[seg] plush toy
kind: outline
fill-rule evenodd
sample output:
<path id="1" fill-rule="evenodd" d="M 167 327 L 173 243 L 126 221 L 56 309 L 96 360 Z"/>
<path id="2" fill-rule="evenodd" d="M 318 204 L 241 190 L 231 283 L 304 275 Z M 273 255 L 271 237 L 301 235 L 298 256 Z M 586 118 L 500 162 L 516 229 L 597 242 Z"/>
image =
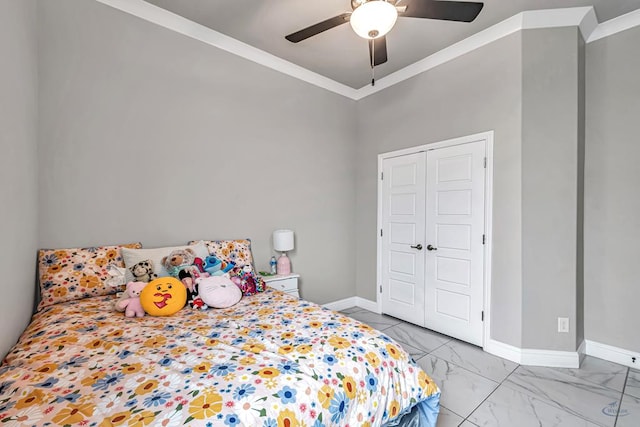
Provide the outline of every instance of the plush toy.
<path id="1" fill-rule="evenodd" d="M 187 292 L 185 286 L 178 279 L 171 277 L 160 277 L 148 283 L 140 295 L 140 300 L 142 307 L 147 314 L 154 316 L 170 316 L 181 310 L 185 305 L 187 297 Z"/>
<path id="2" fill-rule="evenodd" d="M 195 252 L 189 248 L 184 249 L 177 249 L 172 251 L 169 255 L 162 258 L 161 262 L 172 277 L 178 277 L 180 272 L 185 269 L 190 268 L 194 263 L 196 256 Z"/>
<path id="3" fill-rule="evenodd" d="M 228 274 L 219 276 L 212 276 L 205 278 L 201 278 L 195 279 L 199 290 L 199 294 L 202 299 L 209 307 L 218 308 L 226 308 L 232 306 L 242 299 L 242 291 L 230 279 Z"/>
<path id="4" fill-rule="evenodd" d="M 107 271 L 107 277 L 105 281 L 107 285 L 116 289 L 117 290 L 121 290 L 121 286 L 124 286 L 126 282 L 125 279 L 125 273 L 126 269 L 122 267 L 119 267 L 114 264 L 109 264 L 106 269 Z"/>
<path id="5" fill-rule="evenodd" d="M 223 275 L 223 274 L 231 271 L 235 267 L 235 263 L 228 261 L 221 260 L 214 256 L 206 256 L 204 263 L 204 270 L 213 276 L 218 275 Z"/>
<path id="6" fill-rule="evenodd" d="M 142 317 L 146 314 L 141 304 L 140 296 L 147 283 L 141 282 L 129 282 L 126 286 L 126 292 L 129 297 L 122 299 L 117 303 L 116 308 L 119 311 L 124 311 L 126 317 Z"/>
<path id="7" fill-rule="evenodd" d="M 221 260 L 220 260 L 214 256 L 207 256 L 204 261 L 204 270 L 212 275 L 216 275 L 216 273 L 220 271 L 221 267 Z"/>
<path id="8" fill-rule="evenodd" d="M 204 266 L 204 262 L 201 257 L 196 257 L 194 260 L 193 264 L 197 267 L 200 273 L 204 273 L 205 271 Z"/>
<path id="9" fill-rule="evenodd" d="M 198 270 L 197 266 L 193 265 L 196 258 L 195 252 L 192 249 L 189 248 L 185 249 L 180 249 L 172 251 L 168 256 L 164 257 L 161 261 L 162 264 L 171 276 L 180 280 L 189 290 L 193 290 L 193 272 Z"/>
<path id="10" fill-rule="evenodd" d="M 145 260 L 137 263 L 130 267 L 129 269 L 136 281 L 144 282 L 147 283 L 158 277 L 154 272 L 154 265 L 152 260 Z"/>
<path id="11" fill-rule="evenodd" d="M 240 289 L 244 295 L 248 296 L 265 291 L 265 284 L 263 279 L 255 274 L 250 264 L 248 264 L 241 268 L 235 267 L 232 271 L 231 279 Z"/>
<path id="12" fill-rule="evenodd" d="M 201 278 L 210 277 L 209 273 L 203 273 L 200 275 L 196 276 L 193 282 L 192 288 L 187 290 L 187 303 L 192 309 L 206 310 L 208 307 L 202 299 L 199 294 L 199 290 L 198 281 Z"/>

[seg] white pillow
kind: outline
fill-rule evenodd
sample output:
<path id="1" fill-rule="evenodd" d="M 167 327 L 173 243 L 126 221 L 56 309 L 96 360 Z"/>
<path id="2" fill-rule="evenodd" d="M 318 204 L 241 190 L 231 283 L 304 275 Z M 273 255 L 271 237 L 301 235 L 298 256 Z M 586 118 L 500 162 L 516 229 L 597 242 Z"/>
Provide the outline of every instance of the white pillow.
<path id="1" fill-rule="evenodd" d="M 126 268 L 125 277 L 125 283 L 135 280 L 129 268 L 141 261 L 152 260 L 154 268 L 154 273 L 161 277 L 170 276 L 167 270 L 162 266 L 161 262 L 162 258 L 169 255 L 172 251 L 190 248 L 195 252 L 196 256 L 204 260 L 209 254 L 207 247 L 204 242 L 200 241 L 192 245 L 167 247 L 144 249 L 134 249 L 122 248 L 121 253 Z"/>

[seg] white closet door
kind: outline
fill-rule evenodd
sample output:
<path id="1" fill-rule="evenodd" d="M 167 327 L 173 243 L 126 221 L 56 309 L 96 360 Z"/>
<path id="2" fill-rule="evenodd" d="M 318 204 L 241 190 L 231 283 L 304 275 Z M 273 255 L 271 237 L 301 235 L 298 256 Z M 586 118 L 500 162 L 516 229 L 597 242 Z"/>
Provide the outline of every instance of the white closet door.
<path id="1" fill-rule="evenodd" d="M 425 152 L 383 160 L 382 197 L 382 257 L 381 261 L 382 297 L 382 312 L 415 324 L 424 325 L 425 301 L 424 287 L 425 263 L 424 253 L 425 219 Z"/>
<path id="2" fill-rule="evenodd" d="M 483 328 L 482 313 L 484 301 L 484 254 L 483 237 L 484 233 L 485 151 L 485 141 L 464 144 L 427 151 L 426 206 L 426 242 L 425 246 L 426 262 L 426 320 L 424 325 L 428 328 L 477 345 L 483 345 Z"/>

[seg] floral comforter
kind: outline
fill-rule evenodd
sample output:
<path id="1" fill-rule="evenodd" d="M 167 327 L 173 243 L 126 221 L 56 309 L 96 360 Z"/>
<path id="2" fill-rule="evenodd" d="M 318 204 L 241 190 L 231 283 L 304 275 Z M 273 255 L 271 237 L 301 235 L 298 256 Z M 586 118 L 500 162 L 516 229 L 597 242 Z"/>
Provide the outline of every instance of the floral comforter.
<path id="1" fill-rule="evenodd" d="M 377 330 L 340 314 L 270 289 L 263 293 L 247 297 L 230 309 L 199 311 L 186 308 L 171 317 L 124 318 L 122 313 L 109 312 L 114 296 L 96 297 L 57 304 L 38 313 L 0 368 L 0 419 L 2 425 L 85 426 L 237 426 L 362 426 L 392 424 L 413 407 L 420 408 L 421 418 L 435 425 L 439 395 L 439 389 L 398 344 Z"/>

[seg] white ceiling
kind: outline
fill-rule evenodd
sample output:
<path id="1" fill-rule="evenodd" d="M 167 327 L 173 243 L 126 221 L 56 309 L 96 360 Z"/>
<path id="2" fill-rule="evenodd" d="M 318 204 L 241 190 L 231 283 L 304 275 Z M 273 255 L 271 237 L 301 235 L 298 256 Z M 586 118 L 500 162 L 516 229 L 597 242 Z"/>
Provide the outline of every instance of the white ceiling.
<path id="1" fill-rule="evenodd" d="M 323 20 L 351 10 L 350 0 L 146 0 L 153 4 L 226 35 L 353 88 L 360 88 L 367 85 L 371 79 L 367 41 L 358 37 L 347 23 L 296 44 L 286 41 L 284 36 Z M 486 0 L 483 10 L 473 23 L 465 23 L 400 17 L 395 26 L 387 36 L 388 62 L 375 68 L 376 80 L 405 67 L 495 24 L 523 11 L 583 6 L 594 6 L 598 22 L 603 22 L 640 8 L 640 0 Z"/>

